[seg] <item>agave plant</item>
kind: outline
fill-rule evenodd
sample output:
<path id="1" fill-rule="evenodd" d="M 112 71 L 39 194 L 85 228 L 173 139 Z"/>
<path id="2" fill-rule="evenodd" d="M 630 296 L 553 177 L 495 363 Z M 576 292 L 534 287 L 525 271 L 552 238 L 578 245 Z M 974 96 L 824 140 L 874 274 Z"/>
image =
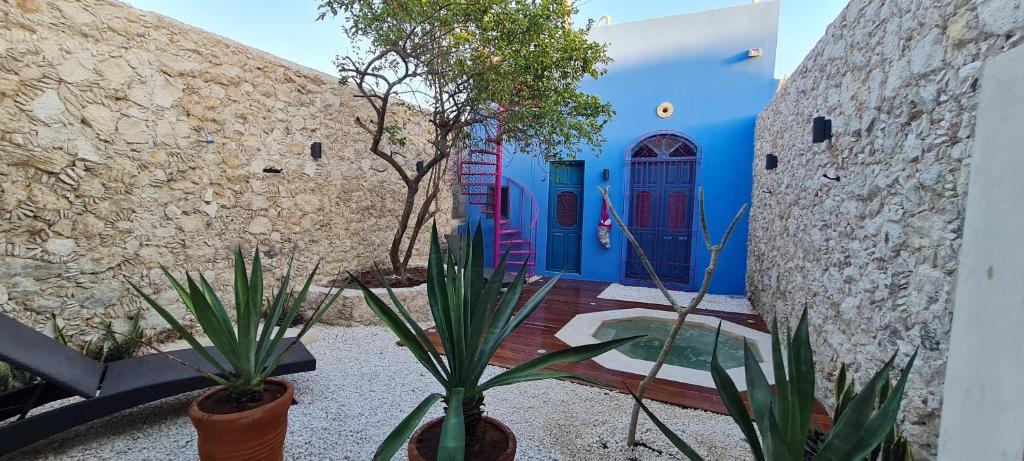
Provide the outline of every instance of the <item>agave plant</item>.
<path id="1" fill-rule="evenodd" d="M 138 309 L 132 316 L 127 329 L 123 332 L 114 331 L 113 322 L 107 322 L 102 334 L 97 340 L 91 341 L 86 345 L 83 352 L 89 355 L 95 355 L 100 362 L 107 363 L 133 357 L 143 345 L 145 333 L 141 325 L 142 309 Z M 94 343 L 98 343 L 95 353 L 92 348 Z"/>
<path id="2" fill-rule="evenodd" d="M 712 358 L 711 372 L 719 394 L 747 441 L 754 461 L 841 461 L 864 460 L 890 435 L 896 420 L 907 380 L 916 357 L 916 351 L 902 370 L 898 381 L 891 391 L 883 394 L 896 354 L 874 375 L 862 391 L 847 402 L 832 428 L 821 443 L 808 443 L 812 411 L 815 401 L 815 371 L 807 324 L 807 313 L 805 309 L 794 334 L 786 330 L 788 371 L 784 363 L 777 322 L 773 325 L 772 352 L 776 390 L 773 394 L 753 351 L 745 343 L 745 375 L 753 421 L 734 382 L 719 362 L 717 355 L 717 336 Z M 703 457 L 661 421 L 634 395 L 641 408 L 673 445 L 692 461 L 703 461 Z"/>
<path id="3" fill-rule="evenodd" d="M 506 271 L 507 253 L 500 261 L 489 279 L 485 279 L 483 269 L 483 237 L 480 228 L 464 238 L 458 262 L 449 250 L 443 257 L 435 225 L 432 231 L 428 264 L 427 287 L 430 309 L 445 356 L 440 353 L 381 276 L 382 281 L 393 305 L 386 303 L 357 278 L 353 278 L 363 292 L 366 302 L 376 315 L 394 332 L 422 366 L 441 384 L 445 392 L 430 394 L 385 438 L 374 455 L 374 460 L 390 460 L 409 438 L 431 407 L 442 399 L 447 408 L 441 432 L 438 460 L 463 460 L 467 439 L 473 440 L 482 418 L 485 392 L 499 386 L 552 378 L 588 379 L 569 373 L 546 369 L 554 365 L 575 362 L 589 359 L 639 338 L 633 337 L 574 347 L 545 354 L 481 382 L 488 363 L 504 340 L 531 315 L 559 279 L 554 277 L 535 293 L 518 311 L 514 312 L 525 284 L 525 264 L 505 291 L 501 288 Z"/>
<path id="4" fill-rule="evenodd" d="M 56 313 L 51 313 L 51 318 L 46 327 L 50 335 L 52 335 L 53 339 L 60 344 L 66 346 L 71 347 L 71 342 L 65 333 L 65 325 L 62 324 Z"/>
<path id="5" fill-rule="evenodd" d="M 879 445 L 875 447 L 867 458 L 868 461 L 913 461 L 913 455 L 909 440 L 905 438 L 897 425 L 893 425 L 891 429 Z M 848 378 L 847 365 L 843 363 L 837 376 L 834 388 L 836 399 L 836 407 L 833 417 L 834 423 L 838 423 L 851 403 L 855 400 L 858 395 L 853 380 Z M 875 402 L 875 409 L 879 408 L 893 391 L 892 380 L 887 378 Z"/>
<path id="6" fill-rule="evenodd" d="M 263 301 L 263 270 L 259 250 L 254 253 L 251 272 L 247 274 L 246 264 L 239 247 L 234 260 L 235 324 L 209 282 L 200 273 L 198 281 L 186 272 L 186 284 L 182 285 L 166 268 L 162 268 L 164 274 L 217 350 L 223 355 L 225 364 L 214 358 L 189 330 L 178 321 L 170 311 L 155 301 L 132 282 L 127 282 L 217 373 L 202 373 L 217 383 L 224 386 L 232 397 L 243 402 L 257 397 L 263 388 L 264 382 L 284 359 L 297 342 L 301 339 L 335 302 L 340 294 L 341 289 L 319 306 L 296 336 L 286 347 L 279 349 L 287 329 L 284 325 L 289 325 L 302 308 L 319 265 L 317 264 L 307 278 L 301 291 L 293 297 L 287 296 L 295 256 L 289 260 L 288 269 L 273 299 L 269 314 L 261 316 Z"/>

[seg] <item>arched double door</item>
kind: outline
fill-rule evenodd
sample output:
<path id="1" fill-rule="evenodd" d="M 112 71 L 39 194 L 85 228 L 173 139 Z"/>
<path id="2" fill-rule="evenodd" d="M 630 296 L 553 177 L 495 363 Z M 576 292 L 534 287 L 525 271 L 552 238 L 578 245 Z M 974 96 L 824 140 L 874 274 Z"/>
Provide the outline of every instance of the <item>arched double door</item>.
<path id="1" fill-rule="evenodd" d="M 691 285 L 691 253 L 693 234 L 694 199 L 698 156 L 696 145 L 686 137 L 672 133 L 658 133 L 645 138 L 639 142 L 630 150 L 628 226 L 647 256 L 659 277 L 664 282 L 685 288 Z M 628 244 L 624 276 L 627 281 L 650 282 L 650 277 L 638 253 Z"/>

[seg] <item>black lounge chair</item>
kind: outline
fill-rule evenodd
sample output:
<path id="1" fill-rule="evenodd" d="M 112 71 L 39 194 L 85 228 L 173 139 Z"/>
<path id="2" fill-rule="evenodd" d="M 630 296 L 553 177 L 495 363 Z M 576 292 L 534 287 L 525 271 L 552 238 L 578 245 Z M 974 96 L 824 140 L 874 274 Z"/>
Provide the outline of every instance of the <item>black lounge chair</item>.
<path id="1" fill-rule="evenodd" d="M 0 457 L 56 434 L 103 417 L 149 402 L 213 386 L 211 381 L 193 370 L 159 354 L 148 355 L 103 364 L 93 360 L 39 332 L 0 313 L 0 360 L 41 378 L 41 383 L 0 395 Z M 316 360 L 300 342 L 292 350 L 275 371 L 275 376 L 316 370 Z M 216 373 L 194 350 L 186 349 L 167 353 L 178 359 L 211 373 Z M 84 399 L 37 414 L 27 415 L 32 409 L 50 402 L 76 396 Z M 218 360 L 223 358 L 214 348 L 206 349 Z M 279 351 L 292 342 L 286 339 L 279 347 Z M 1 422 L 17 417 L 16 421 Z"/>

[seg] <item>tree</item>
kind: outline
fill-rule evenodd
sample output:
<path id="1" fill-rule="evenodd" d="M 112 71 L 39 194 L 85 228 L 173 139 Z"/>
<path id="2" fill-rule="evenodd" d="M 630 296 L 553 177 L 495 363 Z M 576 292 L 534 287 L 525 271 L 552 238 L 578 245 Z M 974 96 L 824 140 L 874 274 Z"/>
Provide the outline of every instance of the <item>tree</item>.
<path id="1" fill-rule="evenodd" d="M 436 214 L 436 199 L 445 179 L 445 166 L 452 153 L 463 146 L 487 143 L 500 116 L 503 142 L 513 144 L 519 154 L 553 158 L 565 151 L 599 147 L 605 141 L 602 132 L 613 110 L 596 96 L 580 92 L 579 85 L 585 77 L 598 78 L 605 73 L 604 65 L 610 62 L 604 45 L 587 40 L 592 21 L 582 28 L 574 28 L 568 19 L 579 10 L 571 0 L 324 0 L 320 6 L 320 20 L 329 15 L 344 19 L 343 31 L 357 48 L 350 56 L 338 56 L 336 63 L 343 84 L 353 84 L 357 97 L 366 101 L 372 109 L 372 120 L 355 119 L 355 123 L 371 136 L 370 153 L 386 162 L 399 175 L 407 190 L 390 249 L 390 262 L 396 275 L 404 276 L 422 227 Z M 394 112 L 404 104 L 423 111 L 432 128 L 430 157 L 418 162 L 413 172 L 395 157 L 410 158 L 404 128 L 395 121 Z"/>
<path id="2" fill-rule="evenodd" d="M 747 204 L 743 205 L 734 217 L 719 243 L 713 244 L 708 229 L 704 204 L 704 195 L 702 186 L 698 192 L 699 218 L 704 244 L 710 254 L 710 261 L 704 272 L 704 277 L 698 292 L 684 308 L 667 290 L 651 264 L 646 254 L 612 205 L 607 187 L 598 187 L 598 190 L 609 209 L 613 218 L 626 237 L 630 244 L 640 257 L 642 263 L 656 286 L 677 314 L 676 320 L 652 368 L 641 382 L 634 397 L 636 401 L 632 410 L 627 436 L 627 445 L 631 447 L 636 446 L 636 432 L 639 414 L 646 389 L 656 378 L 668 357 L 685 323 L 686 317 L 697 309 L 707 293 L 720 256 L 739 221 L 747 209 Z"/>

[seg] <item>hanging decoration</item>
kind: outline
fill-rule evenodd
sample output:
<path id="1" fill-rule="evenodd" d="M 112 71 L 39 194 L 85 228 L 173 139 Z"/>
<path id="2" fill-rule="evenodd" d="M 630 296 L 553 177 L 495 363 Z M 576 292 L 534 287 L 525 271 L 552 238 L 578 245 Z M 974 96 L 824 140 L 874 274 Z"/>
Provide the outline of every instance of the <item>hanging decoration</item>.
<path id="1" fill-rule="evenodd" d="M 602 203 L 601 218 L 598 225 L 598 239 L 600 244 L 607 249 L 611 247 L 610 237 L 610 233 L 612 225 L 606 201 Z"/>
<path id="2" fill-rule="evenodd" d="M 668 102 L 662 102 L 657 108 L 656 113 L 659 118 L 666 119 L 672 116 L 674 112 L 674 107 L 672 103 Z"/>

